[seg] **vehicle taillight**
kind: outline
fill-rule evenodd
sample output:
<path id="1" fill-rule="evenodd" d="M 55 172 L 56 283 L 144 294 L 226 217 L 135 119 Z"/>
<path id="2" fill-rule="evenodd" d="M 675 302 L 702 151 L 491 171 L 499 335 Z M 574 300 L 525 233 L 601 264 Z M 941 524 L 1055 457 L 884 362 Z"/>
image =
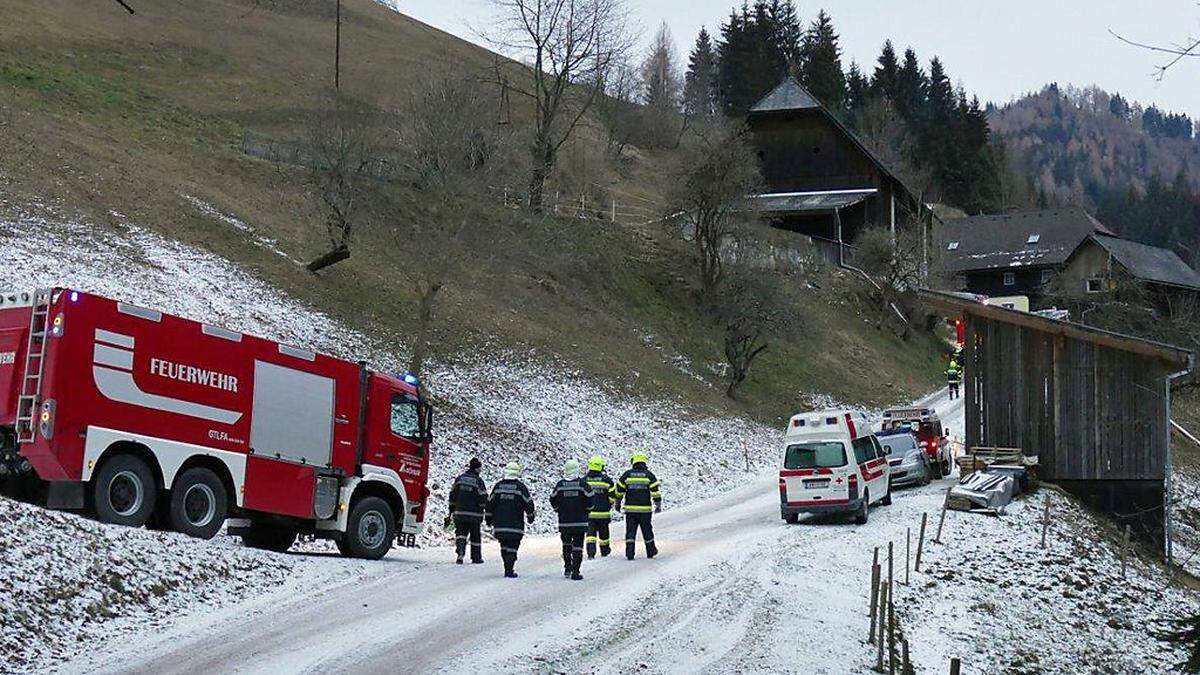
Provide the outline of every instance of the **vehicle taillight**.
<path id="1" fill-rule="evenodd" d="M 50 439 L 53 435 L 53 428 L 56 404 L 54 399 L 48 399 L 42 403 L 39 419 L 39 430 L 43 438 Z"/>
<path id="2" fill-rule="evenodd" d="M 857 492 L 858 488 L 857 483 L 857 476 L 855 473 L 851 473 L 848 477 L 847 483 L 848 485 L 848 498 L 851 500 L 857 499 Z"/>

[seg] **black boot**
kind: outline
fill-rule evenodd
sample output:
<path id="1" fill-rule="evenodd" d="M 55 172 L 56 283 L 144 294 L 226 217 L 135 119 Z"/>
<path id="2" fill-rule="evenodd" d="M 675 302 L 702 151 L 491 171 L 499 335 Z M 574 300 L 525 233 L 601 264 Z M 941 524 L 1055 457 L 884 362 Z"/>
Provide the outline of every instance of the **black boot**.
<path id="1" fill-rule="evenodd" d="M 628 560 L 633 560 L 635 557 L 635 542 L 631 540 L 626 542 L 626 556 Z"/>
<path id="2" fill-rule="evenodd" d="M 593 541 L 588 541 L 586 544 L 586 551 L 588 559 L 594 559 L 596 554 L 596 543 Z"/>
<path id="3" fill-rule="evenodd" d="M 582 551 L 574 551 L 573 554 L 572 569 L 572 573 L 570 577 L 573 580 L 582 580 L 583 578 L 580 571 L 582 562 Z"/>
<path id="4" fill-rule="evenodd" d="M 602 557 L 606 557 L 610 555 L 611 551 L 611 547 L 608 545 L 600 545 L 600 554 Z"/>
<path id="5" fill-rule="evenodd" d="M 655 543 L 652 541 L 645 543 L 646 549 L 647 558 L 654 558 L 658 554 L 658 550 Z"/>
<path id="6" fill-rule="evenodd" d="M 504 565 L 504 576 L 508 578 L 515 578 L 518 576 L 514 569 L 516 558 L 514 554 L 507 552 L 502 552 L 502 558 Z"/>

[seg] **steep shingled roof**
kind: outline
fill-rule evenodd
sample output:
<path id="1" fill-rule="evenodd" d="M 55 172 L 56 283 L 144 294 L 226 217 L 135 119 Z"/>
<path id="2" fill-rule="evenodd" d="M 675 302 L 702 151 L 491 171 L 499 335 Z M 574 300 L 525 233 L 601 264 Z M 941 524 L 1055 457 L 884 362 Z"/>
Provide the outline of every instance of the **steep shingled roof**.
<path id="1" fill-rule="evenodd" d="M 1093 234 L 1113 235 L 1111 231 L 1079 207 L 1063 208 L 970 217 L 944 221 L 937 237 L 940 254 L 945 256 L 951 269 L 958 272 L 1019 267 L 1032 267 L 1058 265 L 1064 263 L 1080 244 Z"/>
<path id="2" fill-rule="evenodd" d="M 1092 238 L 1101 246 L 1134 277 L 1143 281 L 1200 290 L 1200 273 L 1188 266 L 1174 251 L 1111 236 L 1096 235 Z"/>
<path id="3" fill-rule="evenodd" d="M 822 107 L 818 100 L 792 77 L 786 77 L 780 84 L 749 110 L 753 113 L 772 112 L 780 112 L 794 110 L 819 109 Z"/>

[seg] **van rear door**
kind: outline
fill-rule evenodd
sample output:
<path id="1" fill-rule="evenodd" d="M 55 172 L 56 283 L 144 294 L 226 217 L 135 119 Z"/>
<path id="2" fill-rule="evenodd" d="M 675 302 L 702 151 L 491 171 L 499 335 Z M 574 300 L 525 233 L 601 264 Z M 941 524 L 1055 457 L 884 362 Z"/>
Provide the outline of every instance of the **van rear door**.
<path id="1" fill-rule="evenodd" d="M 845 445 L 841 440 L 806 440 L 789 443 L 785 449 L 784 466 L 780 473 L 781 499 L 790 506 L 830 505 L 848 502 L 846 471 L 848 463 Z"/>

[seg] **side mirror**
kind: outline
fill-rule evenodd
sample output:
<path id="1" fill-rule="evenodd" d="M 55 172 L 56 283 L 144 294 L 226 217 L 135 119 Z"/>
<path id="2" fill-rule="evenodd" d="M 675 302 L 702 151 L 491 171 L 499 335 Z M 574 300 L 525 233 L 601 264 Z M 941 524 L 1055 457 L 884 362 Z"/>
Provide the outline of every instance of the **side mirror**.
<path id="1" fill-rule="evenodd" d="M 423 440 L 432 440 L 433 434 L 433 406 L 427 402 L 424 406 L 424 413 L 421 426 L 422 428 L 422 436 Z"/>

